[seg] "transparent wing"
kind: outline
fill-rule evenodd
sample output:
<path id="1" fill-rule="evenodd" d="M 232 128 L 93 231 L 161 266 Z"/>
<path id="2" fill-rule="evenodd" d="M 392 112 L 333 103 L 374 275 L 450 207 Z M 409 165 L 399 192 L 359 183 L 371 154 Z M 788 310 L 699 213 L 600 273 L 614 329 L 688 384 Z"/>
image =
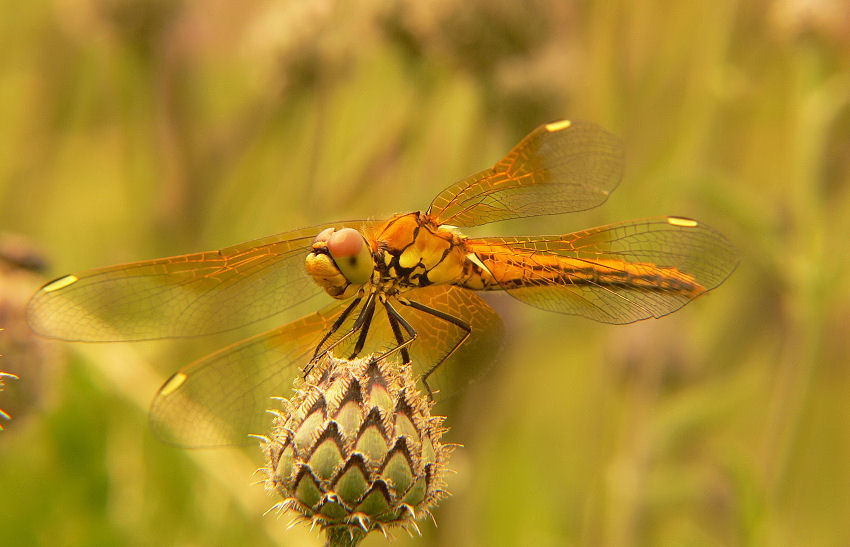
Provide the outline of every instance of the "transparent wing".
<path id="1" fill-rule="evenodd" d="M 421 380 L 428 373 L 427 382 L 436 400 L 443 400 L 461 391 L 470 383 L 478 379 L 492 366 L 504 340 L 504 325 L 498 314 L 480 297 L 470 290 L 454 286 L 431 286 L 404 293 L 404 297 L 453 316 L 467 323 L 471 328 L 470 336 L 456 351 L 435 370 L 430 370 L 444 358 L 466 333 L 457 326 L 422 311 L 404 307 L 399 310 L 417 331 L 418 336 L 411 348 L 411 360 Z"/>
<path id="2" fill-rule="evenodd" d="M 167 443 L 188 447 L 207 447 L 250 443 L 248 433 L 261 434 L 268 429 L 270 418 L 266 410 L 274 406 L 270 400 L 271 396 L 289 396 L 294 380 L 311 358 L 318 343 L 349 302 L 342 302 L 322 311 L 223 349 L 181 369 L 166 382 L 155 397 L 150 410 L 150 422 L 155 434 Z M 410 291 L 404 294 L 427 306 L 453 315 L 468 323 L 472 332 L 468 340 L 429 377 L 429 384 L 438 397 L 443 397 L 461 388 L 480 375 L 500 346 L 502 335 L 502 322 L 492 308 L 471 291 L 454 286 L 432 286 Z M 464 338 L 465 330 L 426 313 L 394 303 L 397 309 L 416 330 L 418 338 L 410 347 L 411 360 L 420 379 Z M 360 356 L 384 352 L 395 347 L 397 342 L 384 309 L 378 304 Z M 351 358 L 358 334 L 346 337 L 360 310 L 356 309 L 329 339 L 330 343 L 341 341 L 333 350 L 335 357 Z"/>
<path id="3" fill-rule="evenodd" d="M 458 226 L 472 226 L 508 219 L 585 210 L 602 204 L 621 179 L 623 168 L 623 152 L 621 143 L 617 137 L 590 123 L 561 121 L 540 126 L 527 136 L 493 167 L 462 180 L 441 192 L 433 201 L 428 210 L 440 223 Z"/>
<path id="4" fill-rule="evenodd" d="M 37 292 L 28 304 L 27 319 L 33 330 L 45 336 L 72 341 L 125 341 L 211 334 L 235 328 L 272 315 L 306 300 L 321 291 L 305 271 L 304 264 L 306 253 L 317 233 L 327 226 L 315 226 L 268 237 L 219 250 L 101 268 L 63 277 L 48 283 Z M 365 227 L 367 222 L 356 221 L 333 224 L 337 226 Z"/>
<path id="5" fill-rule="evenodd" d="M 340 303 L 275 329 L 222 349 L 183 368 L 165 382 L 153 401 L 149 415 L 152 429 L 159 438 L 168 443 L 188 447 L 207 447 L 250 443 L 249 434 L 261 434 L 269 429 L 271 418 L 266 409 L 278 407 L 269 397 L 289 397 L 295 379 L 309 361 L 323 333 L 328 330 L 346 304 Z"/>
<path id="6" fill-rule="evenodd" d="M 625 323 L 668 314 L 722 283 L 738 265 L 738 254 L 729 241 L 719 233 L 693 220 L 676 217 L 664 217 L 610 225 L 560 236 L 473 239 L 468 241 L 469 248 L 482 262 L 502 288 L 521 301 L 545 310 L 580 315 L 606 323 Z"/>

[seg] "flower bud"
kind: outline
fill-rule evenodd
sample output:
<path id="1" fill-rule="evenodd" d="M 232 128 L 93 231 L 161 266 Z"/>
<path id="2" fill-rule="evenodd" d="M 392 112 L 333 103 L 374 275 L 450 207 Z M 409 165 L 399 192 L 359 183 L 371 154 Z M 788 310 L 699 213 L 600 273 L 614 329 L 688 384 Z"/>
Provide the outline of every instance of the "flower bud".
<path id="1" fill-rule="evenodd" d="M 388 528 L 397 527 L 418 531 L 415 521 L 428 514 L 446 494 L 445 487 L 446 463 L 452 448 L 441 444 L 443 417 L 430 416 L 431 401 L 415 387 L 410 366 L 368 358 L 344 360 L 327 357 L 314 367 L 289 400 L 283 400 L 283 411 L 276 411 L 271 437 L 261 437 L 267 463 L 262 470 L 267 491 L 281 500 L 274 506 L 279 510 L 290 509 L 298 514 L 299 519 L 319 526 L 330 535 L 347 535 L 353 540 L 377 529 L 387 533 Z"/>

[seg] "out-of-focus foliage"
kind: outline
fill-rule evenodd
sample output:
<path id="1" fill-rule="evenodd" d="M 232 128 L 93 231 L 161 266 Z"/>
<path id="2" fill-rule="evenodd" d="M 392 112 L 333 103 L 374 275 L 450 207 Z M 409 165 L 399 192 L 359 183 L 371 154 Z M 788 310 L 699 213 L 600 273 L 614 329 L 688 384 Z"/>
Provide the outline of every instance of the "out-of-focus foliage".
<path id="1" fill-rule="evenodd" d="M 423 539 L 400 537 L 396 545 L 727 545 L 830 545 L 850 542 L 850 275 L 850 15 L 843 0 L 706 1 L 677 3 L 474 0 L 405 1 L 39 0 L 1 3 L 0 39 L 0 230 L 24 235 L 43 249 L 53 275 L 119 262 L 213 248 L 305 225 L 425 208 L 439 189 L 493 163 L 532 127 L 565 117 L 594 121 L 625 138 L 628 174 L 606 205 L 592 212 L 487 226 L 481 233 L 559 233 L 631 218 L 674 213 L 697 218 L 724 232 L 742 251 L 742 265 L 720 289 L 665 319 L 618 327 L 540 312 L 503 297 L 494 300 L 510 333 L 502 359 L 485 379 L 469 388 L 447 420 L 453 439 L 466 445 L 453 455 L 452 496 L 437 513 L 439 529 L 425 523 Z M 250 481 L 261 451 L 182 451 L 157 444 L 145 425 L 146 405 L 159 383 L 178 366 L 253 330 L 209 339 L 130 345 L 50 345 L 27 339 L 20 310 L 37 280 L 0 273 L 0 325 L 20 338 L 0 336 L 1 369 L 21 376 L 0 394 L 0 408 L 16 410 L 0 437 L 0 529 L 8 545 L 319 544 L 317 535 L 261 513 L 273 503 Z"/>

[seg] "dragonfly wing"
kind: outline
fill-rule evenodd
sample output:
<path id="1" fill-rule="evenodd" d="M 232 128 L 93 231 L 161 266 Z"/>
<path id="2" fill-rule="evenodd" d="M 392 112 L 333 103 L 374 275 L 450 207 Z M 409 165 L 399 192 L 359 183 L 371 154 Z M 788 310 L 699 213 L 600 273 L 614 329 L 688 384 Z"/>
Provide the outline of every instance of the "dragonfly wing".
<path id="1" fill-rule="evenodd" d="M 207 447 L 249 443 L 249 434 L 260 434 L 268 430 L 271 418 L 266 410 L 276 406 L 269 397 L 285 397 L 291 392 L 294 380 L 310 359 L 323 332 L 327 331 L 345 305 L 340 303 L 280 327 L 225 348 L 185 367 L 172 376 L 158 391 L 150 410 L 151 427 L 160 439 L 170 444 L 188 447 Z"/>
<path id="2" fill-rule="evenodd" d="M 591 123 L 561 121 L 540 126 L 527 136 L 492 168 L 478 173 L 460 181 L 441 192 L 430 205 L 428 212 L 441 224 L 460 226 L 473 226 L 508 219 L 586 210 L 602 204 L 621 179 L 623 168 L 623 150 L 620 140 L 612 134 Z"/>
<path id="3" fill-rule="evenodd" d="M 45 336 L 72 341 L 125 341 L 211 334 L 235 328 L 272 315 L 306 300 L 322 291 L 305 272 L 304 258 L 316 235 L 327 226 L 316 226 L 268 237 L 219 250 L 101 268 L 63 277 L 48 283 L 35 294 L 28 305 L 27 318 L 33 330 Z M 341 222 L 333 226 L 363 227 L 367 222 Z"/>
<path id="4" fill-rule="evenodd" d="M 721 284 L 737 266 L 738 254 L 729 241 L 719 233 L 693 220 L 676 217 L 665 217 L 609 225 L 561 236 L 470 239 L 468 245 L 501 286 L 517 299 L 544 310 L 579 315 L 607 323 L 627 323 L 652 317 L 660 317 L 677 310 L 695 298 Z"/>
<path id="5" fill-rule="evenodd" d="M 458 391 L 477 378 L 491 365 L 503 339 L 503 324 L 497 313 L 472 290 L 450 285 L 433 285 L 406 291 L 400 296 L 437 311 L 447 314 L 469 325 L 471 332 L 467 340 L 461 345 L 467 331 L 458 325 L 429 313 L 401 304 L 397 298 L 391 298 L 390 303 L 417 333 L 417 339 L 407 347 L 420 388 L 425 389 L 421 381 L 439 362 L 439 367 L 427 377 L 428 385 L 439 400 Z M 364 345 L 358 356 L 385 353 L 399 345 L 389 321 L 388 316 L 381 304 L 377 304 Z M 358 335 L 347 337 L 334 347 L 333 354 L 340 358 L 352 358 Z M 357 311 L 346 319 L 331 341 L 340 339 L 343 333 L 350 331 L 357 317 Z M 401 328 L 403 339 L 407 340 L 410 336 Z"/>
<path id="6" fill-rule="evenodd" d="M 465 335 L 465 331 L 457 326 L 428 313 L 407 307 L 400 307 L 399 311 L 417 331 L 417 339 L 410 348 L 411 360 L 420 381 L 427 373 L 427 383 L 437 400 L 442 400 L 453 395 L 478 378 L 491 367 L 504 341 L 504 326 L 500 317 L 487 303 L 471 290 L 456 286 L 433 285 L 404 293 L 404 297 L 453 316 L 471 326 L 470 336 L 451 356 L 432 371 L 433 367 L 447 356 Z"/>
<path id="7" fill-rule="evenodd" d="M 165 442 L 183 447 L 209 447 L 249 443 L 248 434 L 267 431 L 270 418 L 266 410 L 274 405 L 268 398 L 290 394 L 293 381 L 310 359 L 319 341 L 349 302 L 342 302 L 322 311 L 223 349 L 181 369 L 161 387 L 151 406 L 150 421 L 154 433 Z M 434 309 L 451 314 L 469 324 L 472 332 L 469 339 L 429 377 L 429 385 L 441 399 L 477 378 L 499 348 L 503 338 L 501 320 L 492 308 L 470 290 L 452 286 L 432 286 L 406 292 L 405 296 Z M 427 313 L 403 306 L 396 301 L 395 305 L 417 332 L 417 339 L 410 347 L 411 360 L 420 379 L 450 352 L 465 336 L 463 329 Z M 377 307 L 365 344 L 358 356 L 384 352 L 396 346 L 397 341 L 384 311 Z M 327 343 L 341 342 L 331 351 L 337 357 L 350 358 L 359 333 L 345 337 L 359 313 L 356 309 L 329 339 Z"/>

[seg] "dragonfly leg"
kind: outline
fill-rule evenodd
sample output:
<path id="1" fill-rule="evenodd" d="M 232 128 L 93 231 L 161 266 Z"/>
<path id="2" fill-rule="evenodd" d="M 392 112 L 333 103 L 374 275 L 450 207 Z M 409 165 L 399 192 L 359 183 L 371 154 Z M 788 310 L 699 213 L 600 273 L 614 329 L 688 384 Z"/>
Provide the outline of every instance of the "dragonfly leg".
<path id="1" fill-rule="evenodd" d="M 361 309 L 357 318 L 351 328 L 346 333 L 322 350 L 321 345 L 326 342 L 333 333 L 337 331 L 362 299 L 362 295 L 358 296 L 343 312 L 324 336 L 315 351 L 313 357 L 303 371 L 304 378 L 312 370 L 316 362 L 347 339 L 356 332 L 363 326 L 369 308 L 374 309 L 374 293 L 368 297 L 366 302 Z M 369 319 L 371 322 L 371 312 Z"/>
<path id="2" fill-rule="evenodd" d="M 312 363 L 316 361 L 322 346 L 341 326 L 351 313 L 362 300 L 363 296 L 362 291 L 346 308 L 323 336 L 317 345 L 313 355 L 309 362 Z"/>
<path id="3" fill-rule="evenodd" d="M 384 357 L 396 351 L 401 351 L 403 363 L 409 363 L 410 359 L 408 347 L 417 337 L 417 332 L 391 304 L 387 300 L 382 300 L 387 312 L 389 322 L 395 336 L 398 345 L 385 353 L 380 357 Z M 405 341 L 400 328 L 404 328 L 410 338 Z"/>
<path id="4" fill-rule="evenodd" d="M 353 330 L 361 329 L 359 335 L 352 353 L 350 359 L 354 359 L 363 349 L 372 319 L 374 314 L 375 306 L 375 301 L 373 294 L 367 301 L 357 320 L 353 326 Z"/>
<path id="5" fill-rule="evenodd" d="M 374 303 L 376 295 L 373 291 L 368 297 L 365 303 L 353 325 L 351 330 L 355 331 L 359 330 L 364 324 L 367 320 L 368 316 L 370 322 L 372 313 L 368 311 L 370 310 L 374 310 Z"/>
<path id="6" fill-rule="evenodd" d="M 404 305 L 423 312 L 461 328 L 465 333 L 463 337 L 452 347 L 450 351 L 428 370 L 422 377 L 422 382 L 428 392 L 430 398 L 433 399 L 434 393 L 427 381 L 429 377 L 467 341 L 471 334 L 471 328 L 470 324 L 457 317 L 447 313 L 425 305 L 418 302 L 402 298 L 398 298 L 399 302 Z"/>

